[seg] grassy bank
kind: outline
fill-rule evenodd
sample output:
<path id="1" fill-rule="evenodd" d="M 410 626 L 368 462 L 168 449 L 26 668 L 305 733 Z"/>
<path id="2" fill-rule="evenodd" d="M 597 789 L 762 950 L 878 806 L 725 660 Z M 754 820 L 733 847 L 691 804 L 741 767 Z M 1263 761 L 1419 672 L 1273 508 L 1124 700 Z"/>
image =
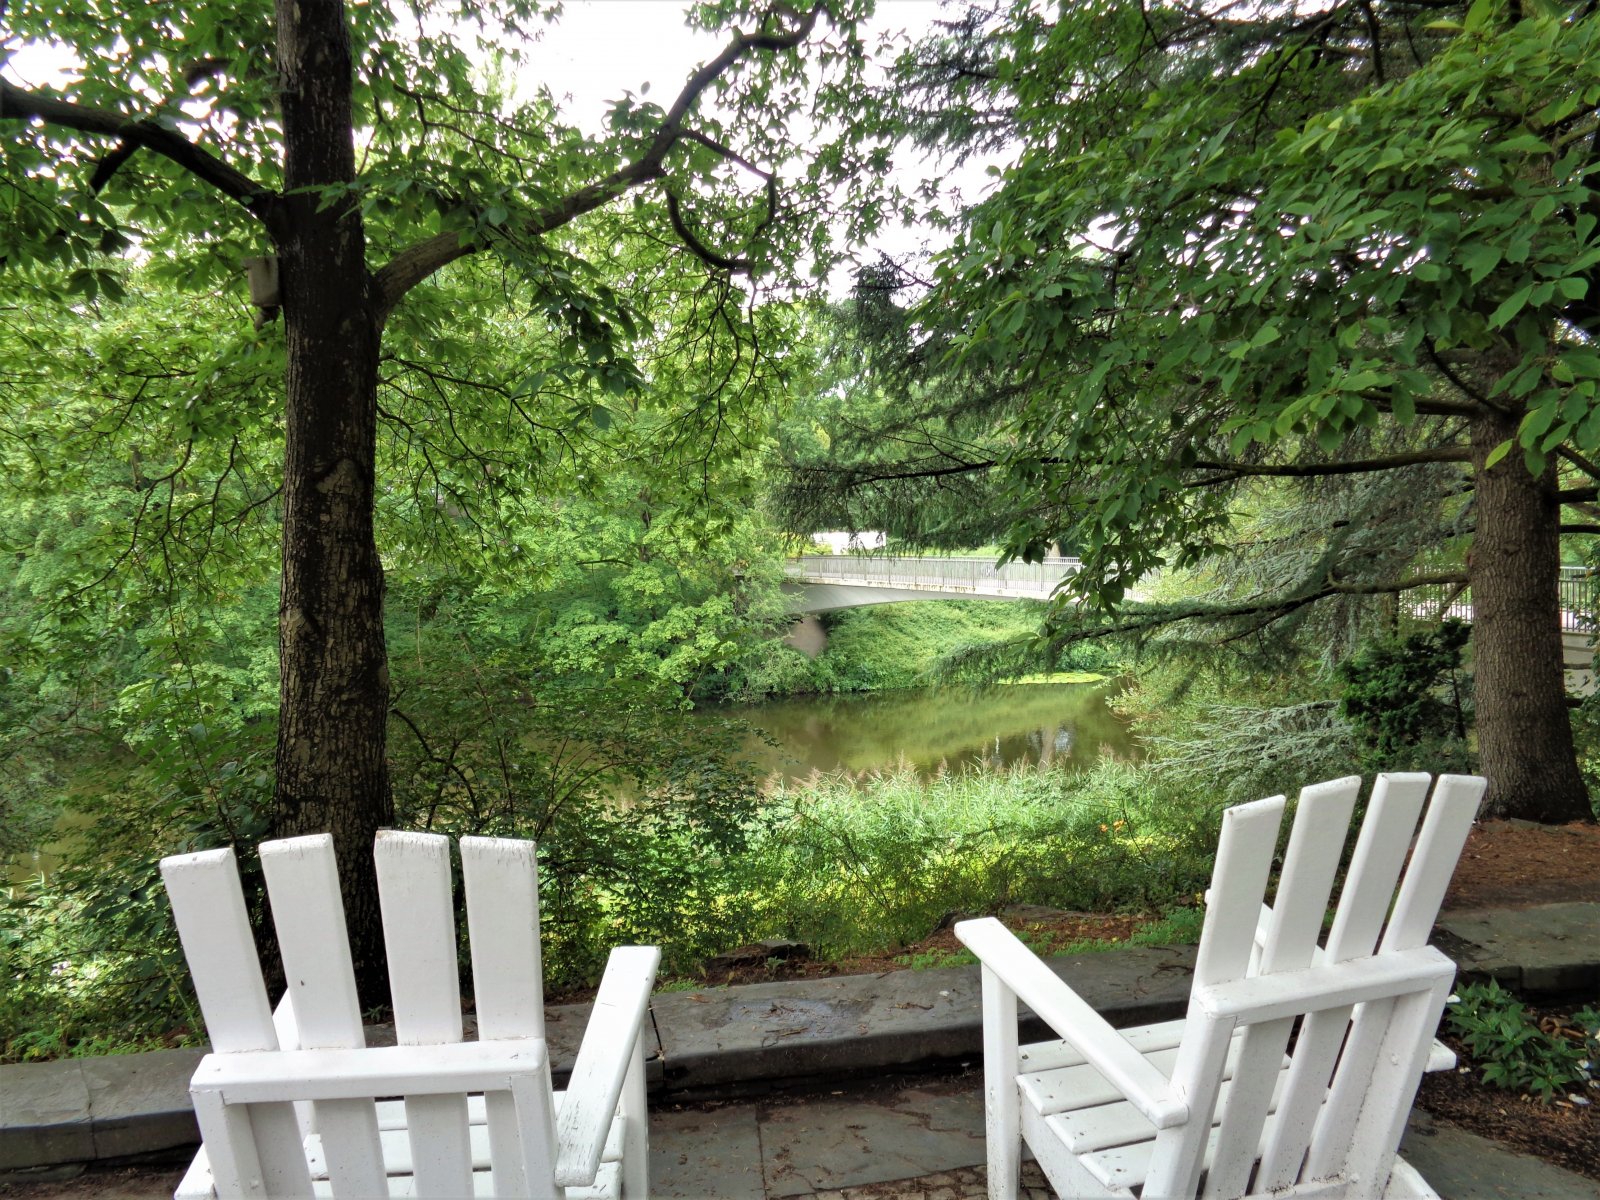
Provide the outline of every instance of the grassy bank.
<path id="1" fill-rule="evenodd" d="M 1161 790 L 1150 773 L 1113 761 L 1081 774 L 1053 768 L 942 774 L 927 780 L 905 771 L 852 778 L 841 773 L 778 789 L 747 831 L 743 852 L 709 857 L 687 837 L 649 846 L 649 859 L 672 865 L 671 871 L 640 869 L 628 893 L 568 911 L 557 887 L 545 894 L 546 972 L 551 986 L 579 986 L 594 973 L 593 947 L 635 941 L 661 943 L 669 971 L 692 978 L 707 956 L 759 938 L 787 937 L 808 942 L 822 958 L 892 950 L 928 935 L 947 913 L 979 913 L 1018 901 L 1091 911 L 1159 911 L 1191 900 L 1207 879 L 1216 812 Z M 0 1007 L 8 1061 L 152 1048 L 191 1037 L 197 1023 L 160 889 L 149 885 L 110 923 L 79 887 L 61 881 L 9 897 L 4 945 L 8 982 Z"/>
<path id="2" fill-rule="evenodd" d="M 792 695 L 907 689 L 934 683 L 948 663 L 981 650 L 1036 637 L 1045 605 L 1030 601 L 961 601 L 923 601 L 862 607 L 818 614 L 828 636 L 827 648 L 814 660 L 776 640 L 761 646 L 707 684 L 703 698 L 746 702 Z M 1097 642 L 1079 645 L 1060 666 L 1087 673 L 1116 675 L 1126 667 L 1120 649 Z"/>
<path id="3" fill-rule="evenodd" d="M 835 775 L 778 790 L 748 860 L 728 883 L 762 936 L 786 936 L 807 942 L 825 957 L 880 951 L 923 938 L 951 912 L 980 913 L 1018 901 L 1084 911 L 1155 911 L 1192 899 L 1208 880 L 1217 816 L 1214 809 L 1157 787 L 1153 774 L 1113 760 L 1082 773 L 1021 767 L 1004 772 L 947 773 L 928 780 L 904 770 L 857 780 Z"/>

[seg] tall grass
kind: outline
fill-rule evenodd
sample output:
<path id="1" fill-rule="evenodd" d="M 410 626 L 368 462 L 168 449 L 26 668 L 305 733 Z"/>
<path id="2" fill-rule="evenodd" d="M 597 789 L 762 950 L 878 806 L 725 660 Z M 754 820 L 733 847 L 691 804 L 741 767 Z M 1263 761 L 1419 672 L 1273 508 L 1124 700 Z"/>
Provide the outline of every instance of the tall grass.
<path id="1" fill-rule="evenodd" d="M 769 799 L 768 819 L 729 881 L 740 895 L 736 906 L 766 935 L 783 935 L 806 941 L 825 957 L 881 950 L 924 938 L 951 912 L 985 912 L 1016 901 L 1093 911 L 1154 910 L 1193 896 L 1208 880 L 1220 805 L 1163 787 L 1153 774 L 1119 762 L 1104 762 L 1085 772 L 1019 766 L 1008 771 L 945 773 L 925 781 L 907 768 L 857 779 L 841 772 L 778 788 Z"/>

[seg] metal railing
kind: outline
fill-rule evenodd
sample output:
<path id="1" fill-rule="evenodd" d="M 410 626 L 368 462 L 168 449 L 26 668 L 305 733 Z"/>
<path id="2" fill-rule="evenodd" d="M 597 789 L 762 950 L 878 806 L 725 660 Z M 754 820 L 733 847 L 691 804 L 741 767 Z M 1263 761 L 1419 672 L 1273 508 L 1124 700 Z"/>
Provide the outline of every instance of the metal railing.
<path id="1" fill-rule="evenodd" d="M 1559 569 L 1558 588 L 1560 625 L 1563 632 L 1591 632 L 1594 628 L 1594 612 L 1596 604 L 1596 588 L 1600 583 L 1600 573 L 1583 566 L 1564 566 Z M 1417 615 L 1428 620 L 1436 620 L 1447 616 L 1472 621 L 1474 613 L 1470 587 L 1432 585 L 1403 593 Z"/>
<path id="2" fill-rule="evenodd" d="M 1011 562 L 997 567 L 993 559 L 936 556 L 899 556 L 868 553 L 805 555 L 786 561 L 785 575 L 798 581 L 893 588 L 908 590 L 968 592 L 975 594 L 1048 597 L 1057 585 L 1082 568 L 1077 558 L 1053 557 L 1038 563 Z M 1558 581 L 1561 628 L 1568 633 L 1592 631 L 1600 571 L 1580 566 L 1563 566 Z M 1406 591 L 1405 598 L 1417 615 L 1430 620 L 1451 616 L 1470 621 L 1473 616 L 1471 588 L 1435 585 Z"/>
<path id="3" fill-rule="evenodd" d="M 1038 563 L 1011 562 L 999 567 L 989 558 L 919 557 L 870 554 L 806 555 L 787 561 L 785 571 L 790 578 L 810 582 L 848 584 L 917 590 L 1048 596 L 1061 581 L 1082 568 L 1079 559 L 1062 557 L 1048 558 Z"/>

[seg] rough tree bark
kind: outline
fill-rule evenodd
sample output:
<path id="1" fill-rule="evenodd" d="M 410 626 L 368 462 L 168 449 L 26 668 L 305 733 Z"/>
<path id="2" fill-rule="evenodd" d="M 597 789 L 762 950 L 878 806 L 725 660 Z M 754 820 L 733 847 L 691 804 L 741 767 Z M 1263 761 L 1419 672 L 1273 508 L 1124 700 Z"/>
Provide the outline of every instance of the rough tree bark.
<path id="1" fill-rule="evenodd" d="M 1546 822 L 1588 820 L 1592 812 L 1576 761 L 1562 677 L 1563 648 L 1558 620 L 1559 514 L 1553 465 L 1537 478 L 1528 472 L 1516 448 L 1493 467 L 1485 467 L 1489 453 L 1516 434 L 1520 415 L 1483 408 L 1470 426 L 1475 486 L 1475 533 L 1468 562 L 1472 591 L 1476 721 L 1480 766 L 1490 783 L 1485 813 Z"/>
<path id="2" fill-rule="evenodd" d="M 285 190 L 268 222 L 277 247 L 287 355 L 280 628 L 281 717 L 276 757 L 277 784 L 272 828 L 278 837 L 325 830 L 334 836 L 358 985 L 367 1004 L 385 1000 L 384 961 L 372 853 L 375 831 L 394 821 L 385 750 L 388 674 L 383 626 L 384 579 L 373 527 L 380 324 L 359 207 L 350 201 L 323 205 L 318 189 L 355 182 L 351 56 L 341 0 L 295 0 L 278 6 L 278 61 L 282 100 Z"/>

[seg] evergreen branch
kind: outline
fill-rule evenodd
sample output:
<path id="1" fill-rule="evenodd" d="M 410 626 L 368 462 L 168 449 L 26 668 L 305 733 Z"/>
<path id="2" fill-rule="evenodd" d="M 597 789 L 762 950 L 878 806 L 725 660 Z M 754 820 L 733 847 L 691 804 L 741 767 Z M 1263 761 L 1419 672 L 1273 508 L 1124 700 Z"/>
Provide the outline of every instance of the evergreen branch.
<path id="1" fill-rule="evenodd" d="M 276 195 L 210 152 L 172 129 L 147 119 L 134 119 L 118 112 L 85 106 L 42 92 L 26 90 L 0 78 L 0 119 L 37 120 L 47 125 L 93 135 L 119 138 L 124 146 L 142 147 L 160 155 L 240 204 L 253 215 L 264 220 Z M 127 156 L 120 146 L 98 165 L 94 177 L 100 187 L 110 177 L 106 164 Z"/>
<path id="2" fill-rule="evenodd" d="M 801 467 L 794 470 L 797 475 L 838 476 L 844 481 L 840 486 L 844 489 L 905 480 L 927 479 L 979 473 L 997 468 L 1000 464 L 995 459 L 940 467 L 919 468 L 896 471 L 876 471 L 863 467 L 834 469 Z M 1058 460 L 1045 460 L 1053 464 Z"/>
<path id="3" fill-rule="evenodd" d="M 1219 475 L 1193 481 L 1188 486 L 1201 487 L 1231 482 L 1241 477 L 1258 476 L 1309 478 L 1359 474 L 1440 462 L 1470 462 L 1470 452 L 1467 447 L 1443 446 L 1379 458 L 1319 464 L 1288 464 L 1276 465 L 1237 463 L 1201 460 L 1194 464 L 1197 468 L 1223 472 Z"/>
<path id="4" fill-rule="evenodd" d="M 1104 625 L 1070 631 L 1062 641 L 1068 642 L 1143 632 L 1190 620 L 1221 621 L 1242 618 L 1265 618 L 1269 621 L 1280 619 L 1311 604 L 1340 595 L 1391 595 L 1422 587 L 1467 584 L 1471 580 L 1462 572 L 1438 572 L 1412 576 L 1394 581 L 1363 583 L 1328 580 L 1317 586 L 1275 599 L 1219 605 L 1203 604 L 1145 610 L 1129 618 L 1114 620 Z"/>

